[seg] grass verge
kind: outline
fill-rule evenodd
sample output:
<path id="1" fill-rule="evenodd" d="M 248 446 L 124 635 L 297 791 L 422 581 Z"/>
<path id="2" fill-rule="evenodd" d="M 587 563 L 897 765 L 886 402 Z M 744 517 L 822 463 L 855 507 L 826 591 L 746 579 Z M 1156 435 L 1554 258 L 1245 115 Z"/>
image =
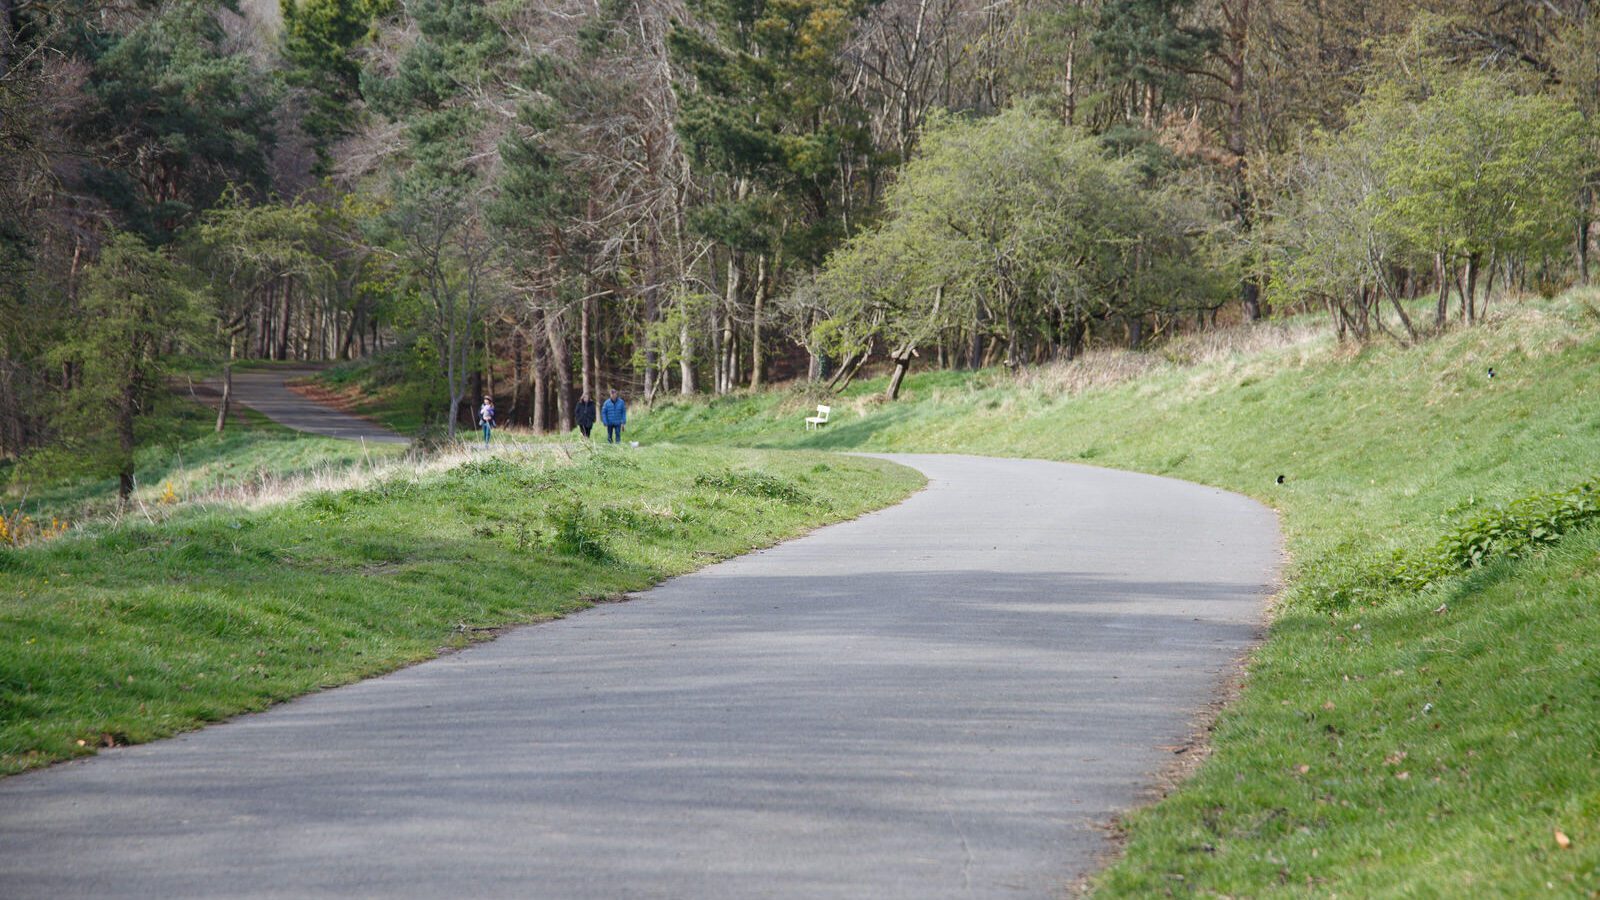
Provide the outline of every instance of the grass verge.
<path id="1" fill-rule="evenodd" d="M 1489 558 L 1488 565 L 1414 589 L 1374 568 L 1423 557 L 1447 535 L 1469 532 L 1494 508 L 1536 493 L 1569 489 L 1600 474 L 1600 297 L 1591 292 L 1501 307 L 1484 326 L 1454 331 L 1415 347 L 1341 348 L 1315 329 L 1291 323 L 1188 339 L 1149 354 L 1110 354 L 1024 374 L 936 372 L 913 374 L 900 402 L 881 400 L 882 380 L 865 382 L 838 398 L 801 389 L 672 403 L 636 417 L 635 437 L 765 447 L 971 453 L 1077 461 L 1181 477 L 1246 493 L 1280 509 L 1292 559 L 1291 586 L 1250 666 L 1245 694 L 1218 722 L 1211 759 L 1171 797 L 1130 817 L 1127 853 L 1096 882 L 1105 896 L 1328 894 L 1352 895 L 1517 894 L 1554 889 L 1586 895 L 1600 886 L 1600 678 L 1591 659 L 1600 640 L 1600 536 L 1583 531 L 1520 559 Z M 832 403 L 834 422 L 818 433 L 803 430 L 803 419 L 818 402 Z M 1317 591 L 1327 584 L 1379 585 L 1334 603 Z"/>
<path id="2" fill-rule="evenodd" d="M 441 473 L 396 475 L 355 489 L 309 493 L 287 504 L 257 509 L 229 506 L 181 511 L 163 522 L 102 527 L 18 550 L 0 550 L 0 773 L 12 773 L 118 744 L 144 742 L 431 657 L 512 625 L 541 621 L 733 555 L 898 501 L 923 484 L 919 473 L 881 461 L 824 455 L 659 447 L 636 450 L 526 448 L 483 454 Z"/>
<path id="3" fill-rule="evenodd" d="M 134 516 L 141 506 L 153 510 L 201 499 L 223 490 L 319 472 L 335 472 L 398 458 L 405 452 L 401 447 L 354 442 L 300 433 L 278 426 L 251 410 L 235 405 L 223 435 L 214 433 L 215 410 L 185 396 L 161 397 L 160 406 L 141 422 L 141 449 L 137 456 Z M 79 473 L 73 459 L 47 453 L 16 463 L 0 464 L 0 507 L 19 508 L 39 519 L 54 517 L 76 523 L 117 513 L 117 478 Z"/>

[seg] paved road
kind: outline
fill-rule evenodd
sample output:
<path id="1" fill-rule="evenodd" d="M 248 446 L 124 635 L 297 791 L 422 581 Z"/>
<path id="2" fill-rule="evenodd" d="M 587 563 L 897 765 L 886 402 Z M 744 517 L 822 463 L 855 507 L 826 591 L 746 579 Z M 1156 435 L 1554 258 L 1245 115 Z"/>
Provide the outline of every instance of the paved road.
<path id="1" fill-rule="evenodd" d="M 671 581 L 634 599 L 507 635 L 455 655 L 171 740 L 0 781 L 0 897 L 86 896 L 197 897 L 927 898 L 1056 896 L 1108 846 L 1101 824 L 1139 799 L 1216 689 L 1220 673 L 1253 641 L 1278 563 L 1276 521 L 1268 510 L 1239 496 L 1167 479 L 1048 462 L 907 455 L 932 483 L 908 503 Z"/>
<path id="2" fill-rule="evenodd" d="M 316 369 L 299 369 L 278 368 L 258 371 L 236 371 L 233 376 L 232 399 L 259 412 L 277 423 L 296 430 L 333 437 L 384 443 L 409 443 L 408 439 L 375 423 L 310 400 L 286 387 L 286 381 L 314 374 Z M 206 386 L 220 392 L 221 380 L 212 380 Z"/>

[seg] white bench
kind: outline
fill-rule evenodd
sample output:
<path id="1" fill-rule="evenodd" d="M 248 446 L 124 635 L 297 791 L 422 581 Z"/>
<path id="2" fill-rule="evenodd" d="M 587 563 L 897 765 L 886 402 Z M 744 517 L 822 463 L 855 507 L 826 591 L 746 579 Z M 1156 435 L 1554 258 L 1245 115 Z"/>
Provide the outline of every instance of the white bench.
<path id="1" fill-rule="evenodd" d="M 826 405 L 817 405 L 817 416 L 806 417 L 805 421 L 807 430 L 813 430 L 828 424 L 831 411 L 831 407 Z"/>

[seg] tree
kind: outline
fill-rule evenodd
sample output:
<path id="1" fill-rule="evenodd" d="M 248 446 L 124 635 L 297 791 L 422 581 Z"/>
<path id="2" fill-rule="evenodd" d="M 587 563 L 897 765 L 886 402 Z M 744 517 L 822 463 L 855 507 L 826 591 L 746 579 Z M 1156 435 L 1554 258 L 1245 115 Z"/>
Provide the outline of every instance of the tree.
<path id="1" fill-rule="evenodd" d="M 884 343 L 902 376 L 918 346 L 954 325 L 966 328 L 971 344 L 969 363 L 982 362 L 985 337 L 998 339 L 1009 367 L 1076 351 L 1091 321 L 1117 317 L 1129 326 L 1129 342 L 1138 343 L 1142 317 L 1151 311 L 1194 302 L 1216 288 L 1211 279 L 1195 275 L 1199 209 L 1180 182 L 1146 180 L 1136 157 L 1112 157 L 1103 141 L 1023 105 L 984 120 L 936 119 L 923 137 L 922 148 L 885 196 L 885 221 L 854 238 L 831 256 L 818 285 L 832 312 L 822 328 L 853 366 L 876 340 Z"/>
<path id="2" fill-rule="evenodd" d="M 96 467 L 102 463 L 119 478 L 119 496 L 126 501 L 134 489 L 134 467 L 139 438 L 137 426 L 158 394 L 166 390 L 163 378 L 170 352 L 203 342 L 209 322 L 202 298 L 183 281 L 182 272 L 165 249 L 150 247 L 134 234 L 118 233 L 104 248 L 97 262 L 88 269 L 82 298 L 83 318 L 69 338 L 52 355 L 59 362 L 72 362 L 81 374 L 61 413 L 60 431 Z"/>
<path id="3" fill-rule="evenodd" d="M 354 49 L 370 35 L 375 20 L 392 9 L 393 0 L 280 0 L 282 47 L 289 83 L 308 92 L 309 102 L 302 125 L 313 140 L 321 167 L 330 165 L 330 143 L 354 130 L 357 104 L 360 98 L 360 64 Z"/>
<path id="4" fill-rule="evenodd" d="M 1491 72 L 1459 73 L 1443 82 L 1437 91 L 1419 101 L 1406 97 L 1397 85 L 1379 85 L 1362 110 L 1368 122 L 1397 124 L 1378 150 L 1375 164 L 1389 191 L 1378 209 L 1383 223 L 1420 251 L 1438 253 L 1446 264 L 1462 259 L 1467 264 L 1461 311 L 1463 320 L 1474 321 L 1476 286 L 1486 261 L 1558 251 L 1570 238 L 1571 211 L 1585 172 L 1582 115 L 1568 103 L 1545 95 L 1520 93 L 1510 78 Z"/>
<path id="5" fill-rule="evenodd" d="M 222 393 L 215 428 L 218 434 L 224 430 L 230 409 L 233 363 L 239 352 L 240 337 L 265 293 L 297 283 L 309 290 L 317 282 L 326 281 L 332 273 L 331 261 L 317 251 L 318 214 L 310 203 L 249 205 L 238 193 L 231 193 L 219 206 L 207 212 L 186 237 L 190 259 L 197 270 L 208 278 L 222 343 L 225 347 Z"/>
<path id="6" fill-rule="evenodd" d="M 510 53 L 504 32 L 484 5 L 473 0 L 418 0 L 403 7 L 419 36 L 388 70 L 370 68 L 363 76 L 363 93 L 380 112 L 405 125 L 406 141 L 394 159 L 399 165 L 389 181 L 389 207 L 375 228 L 381 246 L 395 258 L 406 296 L 413 300 L 410 319 L 429 340 L 418 348 L 434 354 L 449 397 L 447 430 L 453 438 L 473 371 L 473 356 L 490 304 L 500 295 L 495 282 L 495 267 L 502 248 L 485 215 L 494 157 L 495 135 L 485 128 L 484 86 Z"/>
<path id="7" fill-rule="evenodd" d="M 861 0 L 746 0 L 734 4 L 702 0 L 694 5 L 711 27 L 703 31 L 687 26 L 676 29 L 668 40 L 675 62 L 690 76 L 679 88 L 681 109 L 677 125 L 695 164 L 704 172 L 725 177 L 731 182 L 720 198 L 703 204 L 695 215 L 699 229 L 729 249 L 729 295 L 747 283 L 751 302 L 751 387 L 762 384 L 765 304 L 792 261 L 813 266 L 853 227 L 850 173 L 868 154 L 868 135 L 860 109 L 839 87 L 839 54 L 865 7 Z"/>
<path id="8" fill-rule="evenodd" d="M 95 106 L 78 125 L 79 138 L 98 150 L 88 158 L 85 177 L 87 188 L 117 212 L 124 226 L 154 241 L 167 241 L 201 210 L 213 204 L 230 184 L 259 191 L 266 187 L 268 154 L 274 139 L 270 118 L 277 86 L 268 73 L 257 70 L 242 49 L 229 40 L 218 20 L 217 4 L 196 0 L 170 0 L 96 57 L 88 86 Z"/>

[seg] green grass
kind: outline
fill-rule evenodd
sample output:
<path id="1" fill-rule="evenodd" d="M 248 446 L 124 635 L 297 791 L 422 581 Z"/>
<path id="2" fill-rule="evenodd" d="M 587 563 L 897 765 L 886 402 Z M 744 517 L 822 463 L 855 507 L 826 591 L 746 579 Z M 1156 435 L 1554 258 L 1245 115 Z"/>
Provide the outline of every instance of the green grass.
<path id="1" fill-rule="evenodd" d="M 1600 642 L 1600 535 L 1587 531 L 1518 561 L 1503 560 L 1419 592 L 1392 590 L 1343 607 L 1319 601 L 1312 586 L 1340 580 L 1379 582 L 1364 575 L 1399 551 L 1416 555 L 1493 507 L 1536 492 L 1562 490 L 1600 475 L 1600 322 L 1593 292 L 1499 307 L 1491 324 L 1454 331 L 1415 348 L 1341 348 L 1294 325 L 1265 329 L 1238 351 L 1191 339 L 1149 355 L 1106 354 L 1081 365 L 1012 377 L 1003 373 L 914 372 L 899 403 L 881 400 L 882 378 L 832 399 L 834 422 L 819 432 L 804 432 L 801 419 L 829 396 L 800 389 L 666 404 L 635 417 L 634 437 L 763 447 L 977 453 L 1075 461 L 1170 475 L 1247 493 L 1280 509 L 1291 556 L 1291 586 L 1279 600 L 1268 640 L 1253 655 L 1245 694 L 1218 722 L 1212 758 L 1170 798 L 1130 817 L 1127 854 L 1097 882 L 1104 896 L 1293 894 L 1428 895 L 1588 892 L 1600 887 L 1600 671 L 1593 661 Z M 1556 847 L 1555 829 L 1570 837 L 1571 849 Z"/>
<path id="2" fill-rule="evenodd" d="M 93 752 L 96 746 L 146 741 L 421 660 L 511 625 L 545 620 L 729 556 L 897 501 L 923 484 L 917 472 L 880 461 L 809 454 L 679 448 L 571 450 L 533 446 L 482 454 L 446 471 L 404 472 L 354 489 L 317 493 L 253 511 L 238 507 L 180 509 L 163 523 L 104 526 L 19 550 L 0 550 L 0 774 Z"/>
<path id="3" fill-rule="evenodd" d="M 174 498 L 189 500 L 223 488 L 248 484 L 266 477 L 283 478 L 315 472 L 339 470 L 402 456 L 404 449 L 391 445 L 369 445 L 300 433 L 278 426 L 249 409 L 235 406 L 223 435 L 214 434 L 215 411 L 184 396 L 163 397 L 155 412 L 141 424 L 143 446 L 137 456 L 135 501 L 159 509 L 170 484 Z M 62 453 L 0 466 L 0 507 L 20 507 L 37 519 L 55 517 L 75 523 L 113 513 L 117 506 L 117 478 L 73 474 L 74 460 Z"/>
<path id="4" fill-rule="evenodd" d="M 398 351 L 340 364 L 315 375 L 314 381 L 319 387 L 347 399 L 353 412 L 372 419 L 401 434 L 418 435 L 430 421 L 425 411 L 432 405 L 435 420 L 444 421 L 446 405 L 436 375 L 420 378 L 408 369 L 404 355 Z"/>

